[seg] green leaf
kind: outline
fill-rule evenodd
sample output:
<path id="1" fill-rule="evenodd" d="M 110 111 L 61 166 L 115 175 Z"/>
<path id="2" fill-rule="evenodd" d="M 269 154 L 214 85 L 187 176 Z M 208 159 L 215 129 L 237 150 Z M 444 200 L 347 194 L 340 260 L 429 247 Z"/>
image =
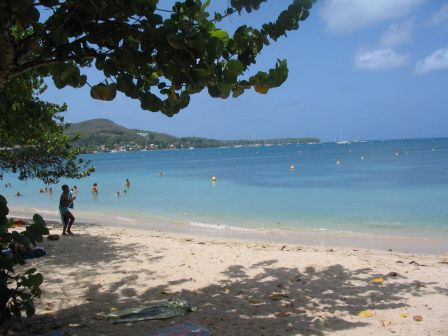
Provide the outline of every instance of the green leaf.
<path id="1" fill-rule="evenodd" d="M 110 85 L 102 84 L 103 83 L 95 85 L 91 88 L 91 92 L 90 93 L 92 97 L 92 98 L 100 100 L 109 101 L 113 100 L 116 96 L 116 89 L 115 85 Z"/>
<path id="2" fill-rule="evenodd" d="M 213 62 L 213 60 L 217 59 L 221 56 L 224 46 L 224 44 L 221 39 L 214 37 L 209 40 L 207 44 L 207 58 L 209 62 Z"/>
<path id="3" fill-rule="evenodd" d="M 175 49 L 182 49 L 186 46 L 185 45 L 182 39 L 177 36 L 173 34 L 169 34 L 168 36 L 167 34 L 167 40 L 170 46 Z"/>
<path id="4" fill-rule="evenodd" d="M 38 214 L 34 214 L 33 216 L 33 220 L 35 224 L 40 225 L 44 227 L 46 226 L 46 224 L 43 218 Z"/>
<path id="5" fill-rule="evenodd" d="M 219 29 L 216 29 L 210 33 L 211 38 L 216 38 L 220 40 L 223 44 L 225 46 L 228 44 L 229 40 L 229 36 L 227 32 Z"/>

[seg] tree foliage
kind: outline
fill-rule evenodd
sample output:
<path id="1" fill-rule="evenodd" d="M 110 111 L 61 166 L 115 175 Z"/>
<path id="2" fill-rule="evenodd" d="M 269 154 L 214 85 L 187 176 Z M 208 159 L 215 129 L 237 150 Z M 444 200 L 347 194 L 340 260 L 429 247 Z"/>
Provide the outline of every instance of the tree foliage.
<path id="1" fill-rule="evenodd" d="M 230 0 L 224 12 L 211 14 L 208 8 L 211 0 L 185 0 L 176 2 L 169 11 L 158 7 L 164 3 L 156 0 L 0 0 L 0 91 L 10 81 L 31 70 L 36 70 L 43 76 L 51 76 L 57 87 L 91 85 L 91 97 L 102 100 L 113 100 L 118 90 L 131 98 L 139 100 L 144 110 L 159 111 L 170 117 L 188 105 L 191 95 L 206 89 L 212 97 L 226 98 L 230 96 L 237 97 L 250 87 L 261 93 L 267 93 L 269 89 L 280 86 L 286 79 L 288 74 L 286 60 L 278 60 L 276 65 L 267 72 L 259 72 L 248 78 L 244 78 L 250 66 L 254 64 L 262 49 L 288 32 L 299 28 L 299 22 L 306 19 L 315 0 L 291 0 L 291 4 L 272 22 L 266 23 L 258 28 L 242 25 L 231 34 L 219 28 L 219 24 L 225 17 L 244 12 L 250 13 L 259 9 L 265 0 Z M 104 74 L 104 80 L 98 83 L 89 83 L 81 68 L 94 66 Z M 17 39 L 13 38 L 13 29 L 28 33 Z M 43 12 L 52 12 L 47 19 L 40 19 Z"/>
<path id="2" fill-rule="evenodd" d="M 0 324 L 13 316 L 20 318 L 23 312 L 28 316 L 34 315 L 34 299 L 41 296 L 41 291 L 40 286 L 43 281 L 43 276 L 33 268 L 27 270 L 23 273 L 16 273 L 14 267 L 19 264 L 24 264 L 24 257 L 31 252 L 31 246 L 43 240 L 42 235 L 47 235 L 49 232 L 42 217 L 36 214 L 33 218 L 33 224 L 27 226 L 25 230 L 20 233 L 16 231 L 9 232 L 8 230 L 13 222 L 7 218 L 9 212 L 6 199 L 0 195 L 0 296 Z M 8 254 L 3 251 L 12 243 L 21 248 L 21 252 Z"/>
<path id="3" fill-rule="evenodd" d="M 19 179 L 38 178 L 47 183 L 56 183 L 61 177 L 78 178 L 89 175 L 94 169 L 89 162 L 84 162 L 82 158 L 77 158 L 80 149 L 70 147 L 69 143 L 74 139 L 65 135 L 63 130 L 67 127 L 61 114 L 66 110 L 66 106 L 59 105 L 41 101 L 38 97 L 46 88 L 41 77 L 33 72 L 29 72 L 9 81 L 0 93 L 0 179 L 2 171 L 10 171 L 18 174 Z"/>

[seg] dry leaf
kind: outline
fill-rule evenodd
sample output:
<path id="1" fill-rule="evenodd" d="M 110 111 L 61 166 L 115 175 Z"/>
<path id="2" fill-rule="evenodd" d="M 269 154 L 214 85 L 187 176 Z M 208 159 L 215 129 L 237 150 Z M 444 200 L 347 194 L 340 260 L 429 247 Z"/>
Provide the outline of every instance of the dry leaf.
<path id="1" fill-rule="evenodd" d="M 95 314 L 93 318 L 93 319 L 98 320 L 104 320 L 105 318 L 106 317 L 101 314 Z"/>
<path id="2" fill-rule="evenodd" d="M 360 311 L 358 314 L 359 317 L 371 317 L 375 314 L 370 310 L 362 310 L 364 311 Z"/>
<path id="3" fill-rule="evenodd" d="M 293 313 L 291 312 L 279 312 L 274 315 L 277 317 L 287 317 L 293 315 Z"/>
<path id="4" fill-rule="evenodd" d="M 384 282 L 384 278 L 375 278 L 370 282 L 375 283 L 382 283 Z"/>
<path id="5" fill-rule="evenodd" d="M 419 322 L 423 321 L 423 317 L 419 315 L 415 315 L 414 317 L 413 315 L 413 320 Z"/>
<path id="6" fill-rule="evenodd" d="M 268 298 L 272 300 L 281 300 L 285 298 L 289 298 L 289 295 L 285 293 L 275 293 L 271 295 Z"/>
<path id="7" fill-rule="evenodd" d="M 230 293 L 230 289 L 226 288 L 224 290 L 225 295 L 226 294 Z"/>
<path id="8" fill-rule="evenodd" d="M 383 326 L 383 327 L 387 327 L 391 325 L 392 323 L 392 321 L 390 320 L 382 320 L 381 322 Z"/>
<path id="9" fill-rule="evenodd" d="M 255 304 L 253 305 L 262 304 L 262 301 L 259 300 L 255 298 L 251 298 L 248 300 L 250 304 Z"/>
<path id="10" fill-rule="evenodd" d="M 409 315 L 405 313 L 401 313 L 400 316 L 402 318 L 407 318 L 408 316 Z"/>
<path id="11" fill-rule="evenodd" d="M 118 308 L 114 307 L 111 307 L 110 310 L 111 312 L 115 312 L 118 311 Z"/>

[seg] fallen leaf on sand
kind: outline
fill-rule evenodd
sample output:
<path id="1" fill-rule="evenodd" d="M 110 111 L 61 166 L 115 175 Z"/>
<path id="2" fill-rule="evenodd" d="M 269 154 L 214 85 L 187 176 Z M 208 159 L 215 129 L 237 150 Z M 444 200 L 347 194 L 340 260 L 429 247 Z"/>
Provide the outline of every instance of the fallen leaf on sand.
<path id="1" fill-rule="evenodd" d="M 413 320 L 419 322 L 423 321 L 423 317 L 419 315 L 414 315 L 413 318 Z"/>
<path id="2" fill-rule="evenodd" d="M 370 282 L 375 283 L 382 283 L 384 282 L 384 278 L 375 278 Z"/>
<path id="3" fill-rule="evenodd" d="M 115 312 L 118 311 L 118 308 L 114 307 L 111 307 L 110 310 L 111 312 Z"/>
<path id="4" fill-rule="evenodd" d="M 360 311 L 358 314 L 359 317 L 371 317 L 375 314 L 370 310 L 362 310 L 364 311 Z"/>
<path id="5" fill-rule="evenodd" d="M 287 317 L 293 315 L 293 313 L 291 312 L 279 312 L 274 315 L 277 317 Z"/>
<path id="6" fill-rule="evenodd" d="M 264 303 L 262 301 L 255 298 L 251 298 L 248 300 L 250 304 L 257 305 Z"/>
<path id="7" fill-rule="evenodd" d="M 401 313 L 400 316 L 402 318 L 407 318 L 408 316 L 409 315 L 405 313 Z"/>
<path id="8" fill-rule="evenodd" d="M 271 295 L 268 298 L 272 300 L 281 300 L 285 298 L 289 298 L 289 295 L 285 293 L 275 293 Z"/>
<path id="9" fill-rule="evenodd" d="M 226 294 L 230 293 L 230 289 L 226 288 L 224 290 L 225 295 Z"/>
<path id="10" fill-rule="evenodd" d="M 101 314 L 95 314 L 93 318 L 93 319 L 98 320 L 104 320 L 105 318 L 106 317 Z"/>
<path id="11" fill-rule="evenodd" d="M 165 294 L 173 294 L 173 292 L 169 290 L 164 290 L 160 293 Z"/>
<path id="12" fill-rule="evenodd" d="M 77 328 L 84 327 L 84 325 L 77 323 L 70 323 L 68 326 L 68 327 L 73 328 Z"/>
<path id="13" fill-rule="evenodd" d="M 390 320 L 382 320 L 381 322 L 383 326 L 383 327 L 387 327 L 391 325 L 392 323 L 392 321 Z"/>

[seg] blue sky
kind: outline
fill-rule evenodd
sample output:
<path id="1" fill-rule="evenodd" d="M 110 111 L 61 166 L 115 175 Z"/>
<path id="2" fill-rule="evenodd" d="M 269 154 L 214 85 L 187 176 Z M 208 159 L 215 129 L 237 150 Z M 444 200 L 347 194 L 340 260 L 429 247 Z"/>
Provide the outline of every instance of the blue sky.
<path id="1" fill-rule="evenodd" d="M 44 96 L 47 100 L 66 103 L 70 106 L 65 120 L 76 122 L 93 118 L 107 118 L 127 127 L 163 132 L 178 136 L 199 136 L 221 139 L 251 139 L 287 137 L 315 136 L 327 141 L 334 141 L 341 128 L 344 139 L 383 139 L 413 137 L 447 137 L 448 131 L 448 0 L 320 0 L 315 4 L 308 19 L 301 24 L 301 28 L 266 48 L 251 71 L 257 71 L 274 65 L 277 58 L 288 59 L 289 75 L 287 82 L 265 95 L 248 92 L 236 99 L 213 99 L 205 92 L 193 96 L 189 107 L 172 118 L 139 109 L 139 103 L 119 94 L 113 102 L 96 101 L 90 98 L 89 88 L 59 90 L 51 86 Z M 269 0 L 259 11 L 241 16 L 233 16 L 221 25 L 230 31 L 240 24 L 256 26 L 274 19 L 290 0 Z M 225 2 L 215 0 L 216 5 Z"/>

